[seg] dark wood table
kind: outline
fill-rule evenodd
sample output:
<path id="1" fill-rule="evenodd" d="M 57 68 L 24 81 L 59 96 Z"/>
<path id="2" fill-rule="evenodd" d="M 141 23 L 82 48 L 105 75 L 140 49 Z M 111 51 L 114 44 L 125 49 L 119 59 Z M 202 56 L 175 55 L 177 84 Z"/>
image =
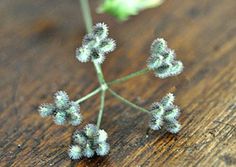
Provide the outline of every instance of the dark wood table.
<path id="1" fill-rule="evenodd" d="M 74 55 L 76 47 L 80 46 L 85 30 L 78 1 L 74 0 L 40 1 L 20 0 L 1 0 L 0 5 L 0 126 L 0 166 L 79 166 L 105 166 L 109 167 L 134 166 L 201 166 L 236 166 L 236 32 L 236 2 L 232 0 L 203 0 L 197 1 L 183 0 L 167 1 L 160 7 L 144 11 L 126 22 L 118 22 L 111 16 L 95 14 L 95 9 L 98 4 L 97 0 L 92 3 L 93 16 L 94 22 L 106 22 L 110 28 L 110 36 L 117 40 L 117 49 L 110 55 L 103 65 L 104 74 L 107 80 L 109 81 L 145 67 L 151 41 L 158 37 L 163 37 L 169 42 L 169 46 L 175 49 L 178 58 L 184 62 L 185 70 L 181 75 L 163 80 L 154 77 L 152 73 L 132 79 L 113 88 L 123 96 L 142 106 L 147 107 L 153 102 L 158 100 L 168 92 L 173 92 L 176 96 L 176 104 L 181 105 L 182 113 L 179 120 L 182 124 L 182 129 L 179 134 L 175 135 L 163 132 L 149 131 L 148 126 L 148 116 L 124 105 L 108 94 L 106 100 L 104 118 L 101 125 L 108 133 L 111 146 L 110 155 L 103 157 L 96 157 L 75 162 L 70 160 L 67 154 L 74 128 L 70 126 L 56 126 L 50 118 L 44 119 L 39 116 L 37 109 L 41 103 L 52 102 L 52 95 L 58 90 L 66 90 L 72 99 L 76 99 L 90 92 L 98 86 L 96 75 L 92 63 L 82 64 L 77 61 Z M 99 107 L 99 95 L 81 105 L 84 121 L 80 128 L 90 122 L 95 124 Z"/>

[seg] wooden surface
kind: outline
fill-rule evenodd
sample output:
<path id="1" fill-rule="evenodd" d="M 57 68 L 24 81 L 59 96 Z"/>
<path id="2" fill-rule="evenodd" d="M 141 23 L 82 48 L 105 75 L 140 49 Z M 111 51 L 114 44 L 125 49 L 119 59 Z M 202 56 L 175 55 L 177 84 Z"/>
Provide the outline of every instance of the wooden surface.
<path id="1" fill-rule="evenodd" d="M 81 64 L 74 57 L 75 48 L 80 46 L 85 30 L 77 0 L 38 1 L 22 0 L 1 0 L 0 5 L 0 146 L 0 166 L 14 166 L 18 167 L 35 166 L 105 166 L 109 167 L 134 166 L 182 166 L 197 166 L 201 167 L 218 166 L 236 166 L 236 35 L 236 2 L 232 0 L 204 0 L 194 1 L 184 0 L 166 1 L 161 7 L 144 11 L 127 22 L 121 23 L 115 21 L 112 17 L 105 15 L 98 15 L 94 12 L 98 2 L 92 4 L 94 22 L 103 21 L 110 26 L 110 36 L 117 41 L 118 47 L 104 63 L 103 68 L 106 80 L 112 80 L 116 78 L 145 67 L 145 62 L 149 54 L 149 46 L 156 37 L 163 37 L 169 42 L 169 46 L 175 49 L 179 59 L 183 61 L 185 68 L 184 72 L 179 76 L 162 80 L 154 77 L 152 73 L 131 80 L 113 88 L 125 97 L 142 106 L 148 107 L 152 102 L 157 101 L 168 92 L 174 92 L 177 98 L 176 102 L 182 109 L 180 120 L 183 126 L 179 134 L 175 135 L 163 132 L 148 131 L 148 116 L 122 104 L 110 95 L 106 96 L 105 114 L 101 127 L 108 131 L 111 150 L 108 156 L 82 160 L 78 162 L 71 162 L 66 153 L 71 141 L 72 127 L 55 125 L 50 118 L 42 120 L 37 111 L 38 104 L 52 101 L 52 95 L 56 90 L 66 90 L 72 99 L 76 99 L 91 91 L 98 86 L 97 80 L 92 64 Z M 90 122 L 95 122 L 99 104 L 99 98 L 97 96 L 81 105 L 84 121 L 80 128 Z"/>

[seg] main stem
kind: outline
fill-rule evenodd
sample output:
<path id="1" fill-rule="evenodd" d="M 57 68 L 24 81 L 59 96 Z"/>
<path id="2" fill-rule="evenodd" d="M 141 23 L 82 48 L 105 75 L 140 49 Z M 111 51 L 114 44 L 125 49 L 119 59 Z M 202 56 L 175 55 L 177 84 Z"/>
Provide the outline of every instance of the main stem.
<path id="1" fill-rule="evenodd" d="M 101 121 L 103 113 L 104 107 L 105 91 L 106 91 L 108 87 L 104 79 L 103 73 L 101 67 L 98 63 L 93 62 L 97 75 L 99 83 L 100 83 L 102 92 L 101 93 L 101 103 L 98 117 L 97 126 L 99 129 Z M 81 7 L 87 31 L 89 34 L 92 30 L 92 19 L 89 6 L 88 0 L 80 0 Z"/>
<path id="2" fill-rule="evenodd" d="M 107 83 L 109 86 L 115 84 L 123 82 L 129 79 L 137 76 L 142 75 L 150 71 L 148 68 L 144 68 L 144 69 L 138 71 L 130 74 L 126 76 L 120 78 Z"/>
<path id="3" fill-rule="evenodd" d="M 113 89 L 108 88 L 108 91 L 114 96 L 122 102 L 128 105 L 129 106 L 134 108 L 143 112 L 149 112 L 149 111 L 131 102 L 126 99 L 118 94 L 112 90 Z"/>

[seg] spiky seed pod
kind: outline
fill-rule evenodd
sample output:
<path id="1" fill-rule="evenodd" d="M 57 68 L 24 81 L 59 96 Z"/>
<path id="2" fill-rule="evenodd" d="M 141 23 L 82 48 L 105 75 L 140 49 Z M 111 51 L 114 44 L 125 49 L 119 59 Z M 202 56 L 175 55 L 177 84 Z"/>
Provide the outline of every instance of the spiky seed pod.
<path id="1" fill-rule="evenodd" d="M 64 125 L 66 122 L 66 113 L 63 111 L 59 111 L 55 114 L 54 119 L 55 124 L 60 125 Z"/>
<path id="2" fill-rule="evenodd" d="M 56 107 L 60 109 L 67 108 L 69 104 L 69 98 L 66 92 L 64 91 L 59 91 L 57 92 L 56 92 L 54 96 L 54 100 Z"/>
<path id="3" fill-rule="evenodd" d="M 175 52 L 173 51 L 175 50 L 172 50 L 168 48 L 168 49 L 165 50 L 167 51 L 162 54 L 163 58 L 163 62 L 168 63 L 169 63 L 173 62 L 176 56 Z"/>
<path id="4" fill-rule="evenodd" d="M 52 104 L 44 104 L 40 105 L 38 110 L 40 115 L 42 116 L 40 117 L 45 117 L 49 116 L 53 114 L 55 110 L 55 106 Z"/>
<path id="5" fill-rule="evenodd" d="M 90 158 L 94 156 L 95 152 L 91 147 L 90 143 L 89 145 L 88 143 L 83 150 L 83 156 L 88 157 L 86 158 Z"/>
<path id="6" fill-rule="evenodd" d="M 161 104 L 157 102 L 156 102 L 152 104 L 151 107 L 151 111 L 150 112 L 152 116 L 153 117 L 157 119 L 163 116 L 164 112 L 164 108 L 163 108 L 162 104 Z"/>
<path id="7" fill-rule="evenodd" d="M 178 119 L 178 118 L 180 114 L 180 108 L 179 110 L 178 106 L 174 106 L 173 104 L 172 108 L 170 108 L 166 111 L 164 115 L 164 119 L 167 121 L 172 121 Z"/>
<path id="8" fill-rule="evenodd" d="M 79 125 L 82 121 L 82 117 L 81 114 L 77 113 L 74 113 L 70 115 L 70 118 L 69 123 L 74 126 L 75 126 Z"/>
<path id="9" fill-rule="evenodd" d="M 147 61 L 147 67 L 151 70 L 153 70 L 161 66 L 163 62 L 163 56 L 159 55 L 157 56 L 150 56 Z"/>
<path id="10" fill-rule="evenodd" d="M 99 46 L 99 51 L 104 53 L 108 53 L 113 51 L 115 49 L 116 45 L 115 41 L 114 40 L 110 38 L 105 38 L 107 39 L 102 40 Z"/>
<path id="11" fill-rule="evenodd" d="M 162 38 L 156 38 L 158 39 L 154 40 L 152 44 L 150 49 L 151 55 L 156 56 L 154 55 L 159 55 L 159 54 L 161 55 L 166 52 L 167 46 L 167 45 L 166 41 Z"/>
<path id="12" fill-rule="evenodd" d="M 100 142 L 102 143 L 99 143 L 97 148 L 96 151 L 97 155 L 104 156 L 108 154 L 110 149 L 110 145 L 109 144 L 105 142 Z"/>
<path id="13" fill-rule="evenodd" d="M 184 66 L 183 68 L 183 65 L 181 61 L 174 61 L 173 60 L 172 65 L 170 72 L 170 75 L 173 76 L 179 75 L 183 70 Z"/>
<path id="14" fill-rule="evenodd" d="M 104 23 L 98 23 L 93 27 L 93 31 L 92 32 L 94 36 L 102 40 L 103 39 L 107 38 L 108 34 L 108 26 Z"/>
<path id="15" fill-rule="evenodd" d="M 106 141 L 108 136 L 106 132 L 104 131 L 106 130 L 100 130 L 102 129 L 98 130 L 98 134 L 96 138 L 95 139 L 96 144 L 97 143 L 104 142 Z"/>
<path id="16" fill-rule="evenodd" d="M 166 109 L 172 106 L 175 99 L 175 96 L 171 93 L 166 94 L 163 98 L 162 97 L 161 103 L 164 107 Z"/>
<path id="17" fill-rule="evenodd" d="M 99 52 L 101 51 L 97 49 L 93 49 L 91 53 L 91 57 L 93 62 L 100 64 L 102 64 L 103 63 L 105 59 L 105 55 L 104 52 Z"/>
<path id="18" fill-rule="evenodd" d="M 109 151 L 110 147 L 108 143 L 106 142 L 107 138 L 107 134 L 104 130 L 100 129 L 98 129 L 95 125 L 91 124 L 87 124 L 83 130 L 84 131 L 76 131 L 73 135 L 73 141 L 72 141 L 74 144 L 79 146 L 80 149 L 81 147 L 81 151 L 84 157 L 88 157 L 88 158 L 92 157 L 95 153 L 96 151 L 97 155 L 103 156 L 106 155 Z"/>
<path id="19" fill-rule="evenodd" d="M 172 66 L 172 64 L 168 63 L 166 63 L 162 65 L 156 69 L 155 70 L 155 76 L 161 78 L 166 78 L 172 75 L 172 72 L 171 74 L 170 70 Z"/>
<path id="20" fill-rule="evenodd" d="M 84 131 L 88 138 L 93 138 L 98 135 L 98 129 L 95 125 L 91 124 L 87 124 L 84 129 Z"/>
<path id="21" fill-rule="evenodd" d="M 76 57 L 80 62 L 85 63 L 83 62 L 88 62 L 90 59 L 91 51 L 88 47 L 84 46 L 81 47 L 76 49 Z"/>
<path id="22" fill-rule="evenodd" d="M 80 113 L 80 108 L 79 104 L 75 103 L 77 102 L 71 101 L 70 103 L 70 107 L 69 105 L 68 109 L 66 109 L 66 113 L 70 114 L 79 113 Z"/>
<path id="23" fill-rule="evenodd" d="M 83 154 L 82 155 L 82 151 L 81 147 L 80 147 L 76 145 L 72 145 L 71 147 L 70 145 L 70 148 L 68 152 L 70 158 L 74 160 L 77 160 L 81 158 Z"/>
<path id="24" fill-rule="evenodd" d="M 169 132 L 175 134 L 179 132 L 181 128 L 181 126 L 177 120 L 171 120 L 173 121 L 169 121 L 165 123 L 165 129 Z"/>
<path id="25" fill-rule="evenodd" d="M 100 38 L 96 36 L 91 33 L 84 36 L 86 37 L 83 38 L 83 42 L 82 43 L 84 47 L 85 45 L 88 49 L 92 49 L 98 47 L 100 43 L 101 39 L 98 39 Z"/>
<path id="26" fill-rule="evenodd" d="M 153 130 L 160 130 L 163 124 L 163 120 L 162 117 L 157 118 L 159 119 L 153 117 L 153 119 L 152 117 L 149 123 L 149 127 Z"/>
<path id="27" fill-rule="evenodd" d="M 76 131 L 73 135 L 73 141 L 77 144 L 82 145 L 80 146 L 85 146 L 87 142 L 87 137 L 86 137 L 84 132 L 82 131 Z"/>

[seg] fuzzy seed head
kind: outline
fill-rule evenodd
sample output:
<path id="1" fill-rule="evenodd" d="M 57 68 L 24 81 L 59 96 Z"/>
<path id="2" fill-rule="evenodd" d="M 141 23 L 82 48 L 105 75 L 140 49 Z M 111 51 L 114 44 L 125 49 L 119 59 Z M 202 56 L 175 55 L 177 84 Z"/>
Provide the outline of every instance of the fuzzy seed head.
<path id="1" fill-rule="evenodd" d="M 96 151 L 97 155 L 104 156 L 108 154 L 110 149 L 110 145 L 108 143 L 104 142 L 100 143 L 99 143 L 97 148 Z"/>
<path id="2" fill-rule="evenodd" d="M 69 98 L 66 92 L 64 91 L 59 91 L 55 93 L 54 100 L 56 107 L 60 109 L 68 107 L 69 102 Z"/>
<path id="3" fill-rule="evenodd" d="M 166 108 L 168 108 L 172 106 L 175 99 L 175 96 L 171 93 L 169 93 L 163 97 L 161 101 L 161 104 Z"/>
<path id="4" fill-rule="evenodd" d="M 104 23 L 97 23 L 93 28 L 93 32 L 92 32 L 94 36 L 102 40 L 103 39 L 107 38 L 108 34 L 108 26 Z"/>
<path id="5" fill-rule="evenodd" d="M 75 145 L 72 145 L 69 150 L 68 153 L 70 158 L 74 160 L 77 160 L 81 158 L 82 156 L 82 150 L 79 146 Z"/>
<path id="6" fill-rule="evenodd" d="M 165 125 L 166 130 L 171 133 L 175 134 L 179 132 L 181 128 L 181 126 L 178 122 L 177 120 L 174 120 L 170 122 L 169 120 Z"/>
<path id="7" fill-rule="evenodd" d="M 98 129 L 95 125 L 91 124 L 87 124 L 85 127 L 84 131 L 88 138 L 91 138 L 95 137 L 98 133 Z"/>
<path id="8" fill-rule="evenodd" d="M 59 111 L 59 113 L 58 111 L 54 117 L 54 120 L 55 124 L 60 125 L 64 125 L 66 122 L 66 113 L 63 111 Z"/>
<path id="9" fill-rule="evenodd" d="M 151 51 L 151 55 L 153 55 L 153 56 L 161 54 L 161 55 L 165 52 L 167 48 L 167 44 L 165 40 L 162 38 L 156 38 L 158 39 L 154 40 L 151 46 L 150 53 Z"/>
<path id="10" fill-rule="evenodd" d="M 163 125 L 163 121 L 161 117 L 157 119 L 156 118 L 152 118 L 149 123 L 149 127 L 153 130 L 160 130 L 162 125 Z"/>
<path id="11" fill-rule="evenodd" d="M 170 70 L 171 76 L 175 76 L 180 74 L 183 70 L 184 66 L 183 68 L 183 63 L 180 61 L 173 61 L 171 71 Z"/>
<path id="12" fill-rule="evenodd" d="M 111 52 L 115 49 L 116 45 L 115 41 L 114 40 L 110 38 L 107 38 L 102 41 L 101 42 L 99 48 L 100 52 L 107 53 Z"/>
<path id="13" fill-rule="evenodd" d="M 152 70 L 156 69 L 162 65 L 163 61 L 163 56 L 159 55 L 160 56 L 150 56 L 147 61 L 147 67 L 151 70 Z"/>
<path id="14" fill-rule="evenodd" d="M 95 152 L 88 143 L 85 148 L 83 150 L 83 156 L 88 157 L 86 158 L 90 158 L 94 156 Z"/>
<path id="15" fill-rule="evenodd" d="M 164 113 L 164 109 L 162 105 L 160 103 L 156 102 L 152 104 L 151 107 L 151 111 L 150 111 L 153 118 L 158 119 L 162 117 Z"/>
<path id="16" fill-rule="evenodd" d="M 88 62 L 90 58 L 91 50 L 84 46 L 81 47 L 76 49 L 76 57 L 79 61 L 83 63 Z"/>
<path id="17" fill-rule="evenodd" d="M 40 105 L 38 110 L 40 115 L 42 116 L 40 117 L 46 117 L 52 115 L 55 110 L 55 106 L 52 104 L 43 104 L 41 105 Z"/>
<path id="18" fill-rule="evenodd" d="M 96 141 L 97 143 L 104 142 L 107 140 L 108 136 L 106 132 L 107 131 L 101 130 L 98 131 L 98 137 L 97 135 Z"/>
<path id="19" fill-rule="evenodd" d="M 89 34 L 85 35 L 85 36 L 83 40 L 83 46 L 87 47 L 89 49 L 95 48 L 99 46 L 100 40 L 100 39 L 92 34 Z"/>
<path id="20" fill-rule="evenodd" d="M 171 122 L 174 120 L 178 119 L 178 118 L 180 115 L 180 108 L 179 110 L 178 106 L 173 106 L 172 108 L 168 109 L 169 110 L 165 112 L 164 119 L 168 121 L 172 121 Z"/>
<path id="21" fill-rule="evenodd" d="M 84 132 L 80 131 L 76 131 L 73 135 L 73 141 L 78 144 L 83 146 L 86 145 L 87 141 L 87 137 L 85 136 Z"/>
<path id="22" fill-rule="evenodd" d="M 74 113 L 70 115 L 70 121 L 69 121 L 71 125 L 75 126 L 79 125 L 82 121 L 82 115 L 78 113 Z"/>

